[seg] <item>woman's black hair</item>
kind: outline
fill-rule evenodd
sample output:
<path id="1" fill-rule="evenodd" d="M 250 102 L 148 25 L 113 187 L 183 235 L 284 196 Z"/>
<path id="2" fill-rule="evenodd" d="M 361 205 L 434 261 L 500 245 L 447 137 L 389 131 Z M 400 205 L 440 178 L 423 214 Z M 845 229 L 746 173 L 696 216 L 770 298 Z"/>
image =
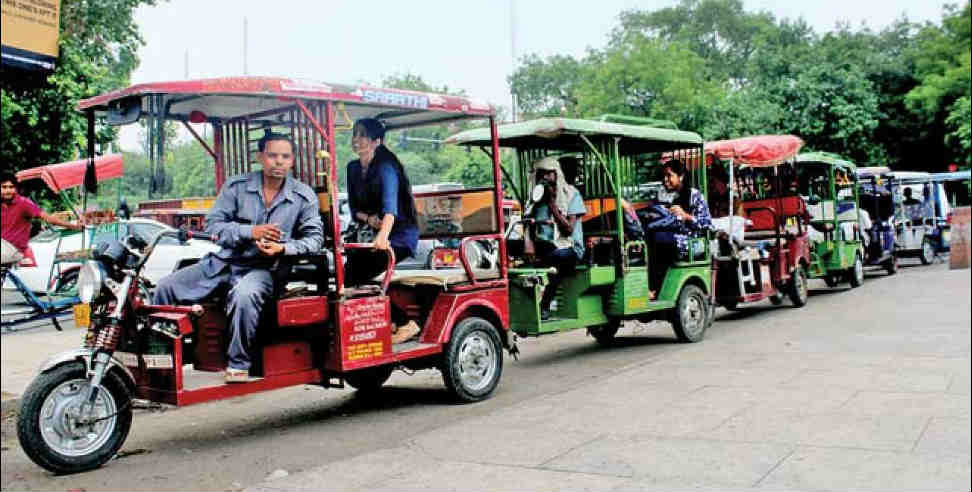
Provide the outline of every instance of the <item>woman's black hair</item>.
<path id="1" fill-rule="evenodd" d="M 670 169 L 681 178 L 682 187 L 678 194 L 675 204 L 680 206 L 684 210 L 691 213 L 691 196 L 692 188 L 684 180 L 686 175 L 687 169 L 684 163 L 678 159 L 672 159 L 663 163 L 663 169 Z"/>
<path id="2" fill-rule="evenodd" d="M 385 136 L 386 130 L 385 125 L 380 120 L 373 118 L 363 118 L 357 120 L 354 124 L 355 129 L 360 126 L 368 137 L 373 140 L 383 140 Z"/>

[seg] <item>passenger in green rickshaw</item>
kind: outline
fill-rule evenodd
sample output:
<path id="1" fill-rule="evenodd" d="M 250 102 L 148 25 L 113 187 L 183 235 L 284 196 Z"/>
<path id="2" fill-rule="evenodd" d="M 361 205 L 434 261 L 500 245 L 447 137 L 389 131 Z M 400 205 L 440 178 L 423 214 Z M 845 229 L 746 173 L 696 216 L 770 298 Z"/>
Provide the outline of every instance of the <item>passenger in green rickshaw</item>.
<path id="1" fill-rule="evenodd" d="M 649 282 L 650 288 L 649 297 L 654 299 L 663 282 L 668 269 L 680 258 L 689 259 L 690 239 L 704 236 L 706 231 L 712 228 L 711 215 L 706 201 L 699 189 L 691 188 L 685 181 L 687 170 L 685 164 L 676 158 L 663 163 L 663 185 L 668 192 L 674 195 L 671 206 L 667 210 L 674 220 L 661 229 L 646 231 L 653 250 L 653 259 Z"/>
<path id="2" fill-rule="evenodd" d="M 550 319 L 550 306 L 562 277 L 572 271 L 584 256 L 585 250 L 581 220 L 587 211 L 581 193 L 565 177 L 576 177 L 576 159 L 564 158 L 565 169 L 556 158 L 547 157 L 533 163 L 533 172 L 530 176 L 530 189 L 537 185 L 545 186 L 545 192 L 540 200 L 529 203 L 523 218 L 533 221 L 534 238 L 527 236 L 521 241 L 511 240 L 508 244 L 509 253 L 514 256 L 534 257 L 541 266 L 555 267 L 557 273 L 549 275 L 549 281 L 543 293 L 540 304 L 541 319 Z"/>

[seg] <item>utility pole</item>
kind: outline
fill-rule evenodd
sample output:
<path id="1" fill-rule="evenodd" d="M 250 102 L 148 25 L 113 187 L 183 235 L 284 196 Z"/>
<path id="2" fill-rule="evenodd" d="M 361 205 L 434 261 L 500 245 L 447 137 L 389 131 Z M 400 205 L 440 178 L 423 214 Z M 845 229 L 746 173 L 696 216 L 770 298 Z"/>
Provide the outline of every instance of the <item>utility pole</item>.
<path id="1" fill-rule="evenodd" d="M 246 17 L 244 17 L 243 22 L 243 74 L 248 75 L 247 59 L 248 41 L 248 21 Z"/>
<path id="2" fill-rule="evenodd" d="M 515 0 L 510 0 L 510 25 L 511 47 L 512 73 L 515 74 L 517 67 L 517 47 L 516 38 L 517 28 L 515 6 Z M 516 96 L 511 87 L 511 92 L 512 122 L 517 122 L 517 107 Z"/>

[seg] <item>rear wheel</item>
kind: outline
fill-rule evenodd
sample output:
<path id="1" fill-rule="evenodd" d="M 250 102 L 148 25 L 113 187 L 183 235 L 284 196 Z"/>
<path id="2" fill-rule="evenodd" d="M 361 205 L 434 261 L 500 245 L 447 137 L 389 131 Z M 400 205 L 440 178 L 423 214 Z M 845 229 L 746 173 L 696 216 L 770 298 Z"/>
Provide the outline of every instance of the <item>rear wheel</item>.
<path id="1" fill-rule="evenodd" d="M 85 422 L 82 408 L 89 386 L 84 363 L 75 362 L 63 365 L 38 375 L 25 392 L 17 422 L 17 430 L 20 443 L 28 457 L 43 468 L 59 474 L 79 472 L 99 467 L 113 457 L 127 438 L 132 420 L 131 395 L 123 380 L 112 370 L 106 373 L 96 397 L 91 416 L 94 422 Z"/>
<path id="2" fill-rule="evenodd" d="M 684 286 L 679 295 L 675 308 L 672 312 L 670 320 L 677 338 L 683 342 L 697 342 L 703 339 L 708 324 L 707 320 L 709 310 L 707 297 L 699 287 L 690 284 Z"/>
<path id="3" fill-rule="evenodd" d="M 928 265 L 932 263 L 934 259 L 935 254 L 935 250 L 931 240 L 925 237 L 922 242 L 922 247 L 920 256 L 920 260 L 923 265 Z"/>
<path id="4" fill-rule="evenodd" d="M 860 253 L 855 254 L 855 263 L 847 274 L 849 282 L 852 288 L 860 287 L 863 283 L 864 278 L 863 263 Z"/>
<path id="5" fill-rule="evenodd" d="M 789 284 L 788 295 L 794 306 L 798 307 L 802 307 L 806 305 L 808 298 L 808 284 L 806 272 L 802 266 L 797 266 L 792 273 Z"/>
<path id="6" fill-rule="evenodd" d="M 393 371 L 393 366 L 385 365 L 351 371 L 343 375 L 343 379 L 347 384 L 361 392 L 365 392 L 369 393 L 378 391 L 382 386 L 390 377 Z"/>
<path id="7" fill-rule="evenodd" d="M 606 324 L 589 327 L 587 332 L 602 346 L 610 346 L 614 344 L 616 335 L 622 323 L 621 319 L 610 319 Z"/>
<path id="8" fill-rule="evenodd" d="M 502 345 L 497 328 L 487 320 L 477 317 L 471 317 L 463 320 L 454 327 L 451 339 L 445 351 L 442 372 L 445 385 L 461 402 L 474 402 L 488 398 L 496 388 L 501 377 L 503 364 Z"/>

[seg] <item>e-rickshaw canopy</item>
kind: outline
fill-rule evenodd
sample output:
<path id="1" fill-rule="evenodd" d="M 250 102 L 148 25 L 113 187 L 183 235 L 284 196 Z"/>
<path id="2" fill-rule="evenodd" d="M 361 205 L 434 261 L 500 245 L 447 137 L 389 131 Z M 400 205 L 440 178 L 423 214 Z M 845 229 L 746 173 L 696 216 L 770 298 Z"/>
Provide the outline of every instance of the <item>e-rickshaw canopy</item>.
<path id="1" fill-rule="evenodd" d="M 812 152 L 810 153 L 804 153 L 796 156 L 796 162 L 801 163 L 819 163 L 828 165 L 848 171 L 856 173 L 857 169 L 856 165 L 833 154 L 821 152 Z"/>
<path id="2" fill-rule="evenodd" d="M 125 105 L 125 109 L 147 113 L 151 108 L 145 96 L 160 96 L 162 101 L 156 101 L 166 119 L 189 121 L 196 123 L 226 121 L 261 113 L 274 114 L 293 105 L 295 99 L 329 101 L 344 103 L 338 110 L 352 121 L 367 117 L 382 119 L 389 130 L 474 117 L 487 117 L 496 114 L 491 105 L 481 100 L 464 97 L 406 90 L 377 88 L 364 85 L 349 85 L 276 77 L 259 77 L 247 76 L 138 84 L 83 100 L 78 105 L 79 110 L 94 110 L 101 113 Z"/>
<path id="3" fill-rule="evenodd" d="M 902 184 L 908 184 L 933 183 L 956 181 L 963 181 L 972 179 L 972 172 L 967 170 L 963 171 L 942 173 L 935 173 L 922 177 L 914 177 L 900 178 L 896 180 Z"/>
<path id="4" fill-rule="evenodd" d="M 78 160 L 36 167 L 23 170 L 16 174 L 18 181 L 24 181 L 32 179 L 42 179 L 49 188 L 56 193 L 80 186 L 84 183 L 84 176 L 89 160 L 85 159 Z M 123 166 L 123 158 L 121 154 L 110 154 L 110 155 L 98 157 L 94 159 L 97 182 L 121 177 L 124 171 Z"/>
<path id="5" fill-rule="evenodd" d="M 705 142 L 705 152 L 707 156 L 714 156 L 722 160 L 731 159 L 735 162 L 753 167 L 770 167 L 777 166 L 797 155 L 804 144 L 801 138 L 791 135 L 762 135 L 735 139 Z"/>
<path id="6" fill-rule="evenodd" d="M 618 137 L 630 139 L 626 144 L 621 146 L 621 153 L 625 155 L 662 151 L 688 147 L 702 144 L 702 138 L 696 133 L 673 129 L 568 118 L 543 118 L 534 120 L 502 125 L 498 127 L 500 143 L 505 147 L 528 148 L 569 151 L 582 151 L 588 148 L 578 135 Z M 491 141 L 489 129 L 474 129 L 458 133 L 447 138 L 445 142 L 451 144 L 478 146 L 489 146 Z"/>

